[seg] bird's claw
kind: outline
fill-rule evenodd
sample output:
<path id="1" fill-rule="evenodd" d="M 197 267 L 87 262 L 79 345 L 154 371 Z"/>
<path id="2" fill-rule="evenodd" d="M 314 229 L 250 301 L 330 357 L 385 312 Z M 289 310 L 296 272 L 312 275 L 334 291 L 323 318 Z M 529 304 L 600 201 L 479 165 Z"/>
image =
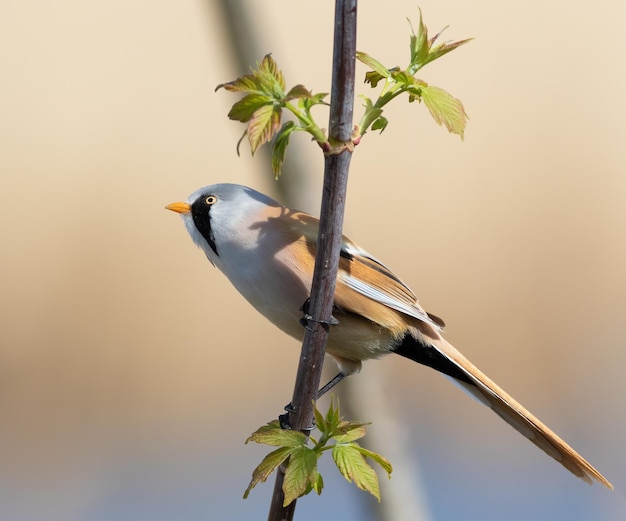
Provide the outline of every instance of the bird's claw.
<path id="1" fill-rule="evenodd" d="M 300 320 L 300 324 L 307 329 L 310 329 L 309 322 L 315 322 L 331 326 L 335 326 L 339 325 L 339 321 L 333 316 L 328 320 L 315 319 L 313 316 L 308 313 L 310 304 L 310 298 L 307 299 L 300 308 L 301 311 L 303 311 L 303 316 Z"/>
<path id="2" fill-rule="evenodd" d="M 293 430 L 289 422 L 289 414 L 295 412 L 295 408 L 293 407 L 292 403 L 290 403 L 283 408 L 287 412 L 278 416 L 280 427 L 284 430 Z M 316 427 L 314 420 L 313 424 L 309 427 L 301 429 L 308 434 L 311 431 Z"/>

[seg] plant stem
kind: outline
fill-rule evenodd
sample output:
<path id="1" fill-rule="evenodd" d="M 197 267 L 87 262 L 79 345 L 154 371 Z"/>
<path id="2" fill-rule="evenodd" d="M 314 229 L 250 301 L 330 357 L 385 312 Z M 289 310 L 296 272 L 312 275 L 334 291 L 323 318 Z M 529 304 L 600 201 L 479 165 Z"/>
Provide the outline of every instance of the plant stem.
<path id="1" fill-rule="evenodd" d="M 326 343 L 331 325 L 334 296 L 342 237 L 342 230 L 349 166 L 351 158 L 351 147 L 347 147 L 339 153 L 333 153 L 325 157 L 324 179 L 317 252 L 308 313 L 313 317 L 306 330 L 296 380 L 292 402 L 294 409 L 289 415 L 289 422 L 292 428 L 307 433 L 313 421 L 314 405 L 320 381 Z M 357 0 L 335 0 L 335 23 L 329 135 L 330 142 L 350 143 L 353 127 L 356 39 Z M 283 507 L 284 498 L 282 488 L 284 477 L 284 468 L 278 470 L 268 518 L 268 521 L 289 521 L 293 519 L 296 502 L 292 502 L 289 506 Z"/>
<path id="2" fill-rule="evenodd" d="M 406 91 L 406 87 L 394 84 L 387 92 L 383 91 L 372 107 L 373 110 L 366 111 L 359 122 L 356 130 L 359 137 L 362 137 L 377 118 L 379 114 L 373 113 L 378 109 L 382 109 L 385 105 L 398 96 Z"/>
<path id="3" fill-rule="evenodd" d="M 286 102 L 284 107 L 297 117 L 302 126 L 300 130 L 305 130 L 309 132 L 320 146 L 327 142 L 326 136 L 325 136 L 323 131 L 317 126 L 314 120 L 308 112 L 301 110 L 290 102 Z"/>

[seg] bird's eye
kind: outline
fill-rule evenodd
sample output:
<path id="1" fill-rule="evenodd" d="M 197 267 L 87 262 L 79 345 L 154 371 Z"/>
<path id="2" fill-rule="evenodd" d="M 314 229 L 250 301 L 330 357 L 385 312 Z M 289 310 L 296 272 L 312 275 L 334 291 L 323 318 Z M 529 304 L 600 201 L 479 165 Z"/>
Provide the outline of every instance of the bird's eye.
<path id="1" fill-rule="evenodd" d="M 210 195 L 206 197 L 205 202 L 208 206 L 215 204 L 217 201 L 217 197 L 214 195 Z"/>

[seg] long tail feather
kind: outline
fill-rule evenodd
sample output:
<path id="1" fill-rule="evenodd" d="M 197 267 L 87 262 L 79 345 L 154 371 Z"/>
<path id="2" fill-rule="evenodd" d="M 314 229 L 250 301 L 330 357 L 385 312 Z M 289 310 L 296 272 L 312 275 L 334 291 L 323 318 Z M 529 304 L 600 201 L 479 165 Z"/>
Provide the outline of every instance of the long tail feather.
<path id="1" fill-rule="evenodd" d="M 450 377 L 479 401 L 489 407 L 506 422 L 575 475 L 591 484 L 594 480 L 612 490 L 613 486 L 607 479 L 561 438 L 510 395 L 488 377 L 455 348 L 438 334 L 431 330 L 424 341 L 428 340 L 433 347 L 414 344 L 419 342 L 412 338 L 413 342 L 404 343 L 394 352 L 434 368 Z"/>
<path id="2" fill-rule="evenodd" d="M 462 381 L 458 382 L 473 395 L 488 406 L 505 421 L 550 456 L 559 462 L 572 473 L 591 484 L 594 479 L 609 489 L 613 489 L 612 484 L 577 452 L 548 427 L 510 395 L 484 374 L 455 348 L 442 338 L 434 342 L 437 349 L 466 375 L 471 379 L 472 385 Z"/>

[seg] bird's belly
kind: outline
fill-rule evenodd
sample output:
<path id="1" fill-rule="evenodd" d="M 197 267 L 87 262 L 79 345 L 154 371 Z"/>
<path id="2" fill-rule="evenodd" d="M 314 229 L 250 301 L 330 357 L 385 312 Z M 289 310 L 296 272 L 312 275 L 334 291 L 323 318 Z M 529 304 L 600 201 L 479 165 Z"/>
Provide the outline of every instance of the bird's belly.
<path id="1" fill-rule="evenodd" d="M 348 374 L 360 370 L 360 361 L 379 357 L 390 352 L 394 343 L 393 335 L 387 330 L 359 315 L 337 312 L 335 316 L 339 323 L 330 327 L 326 352 L 336 358 L 342 369 Z M 304 336 L 305 330 L 302 319 L 304 314 L 300 309 L 301 305 L 284 308 L 275 308 L 259 310 L 266 318 L 280 329 L 292 337 L 301 342 Z M 353 365 L 349 361 L 358 362 L 353 370 L 348 368 Z"/>
<path id="2" fill-rule="evenodd" d="M 327 353 L 343 359 L 360 361 L 379 357 L 389 352 L 394 344 L 393 336 L 389 330 L 378 325 L 359 315 L 347 313 L 336 313 L 336 317 L 339 321 L 338 325 L 331 327 L 327 346 Z"/>
<path id="3" fill-rule="evenodd" d="M 230 273 L 227 266 L 218 266 L 226 275 L 237 289 L 255 309 L 281 330 L 299 341 L 303 339 L 305 329 L 301 321 L 304 315 L 302 307 L 310 296 L 311 279 L 310 274 L 296 271 L 275 257 L 271 263 L 264 263 L 264 269 L 260 270 L 251 263 L 245 263 L 252 267 L 247 274 L 240 268 Z M 335 357 L 346 360 L 359 361 L 378 357 L 389 352 L 394 344 L 393 336 L 389 330 L 355 313 L 345 313 L 335 310 L 335 317 L 339 323 L 331 327 L 326 351 Z"/>
<path id="4" fill-rule="evenodd" d="M 220 268 L 243 297 L 261 314 L 280 329 L 289 335 L 297 339 L 301 339 L 303 335 L 303 328 L 300 321 L 303 315 L 302 307 L 309 297 L 311 282 L 275 260 L 271 263 L 265 263 L 264 269 L 258 269 L 255 265 L 255 260 L 246 263 L 250 268 L 249 272 L 239 269 L 230 274 L 227 266 Z"/>

